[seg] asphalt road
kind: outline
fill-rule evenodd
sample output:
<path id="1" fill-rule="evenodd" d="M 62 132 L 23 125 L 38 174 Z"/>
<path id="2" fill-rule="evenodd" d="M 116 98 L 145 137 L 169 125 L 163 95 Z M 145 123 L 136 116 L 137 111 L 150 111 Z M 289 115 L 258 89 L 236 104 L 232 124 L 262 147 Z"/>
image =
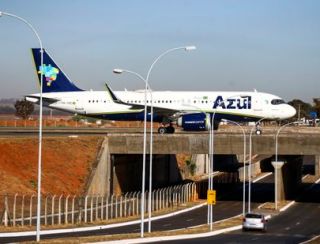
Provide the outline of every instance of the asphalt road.
<path id="1" fill-rule="evenodd" d="M 167 243 L 239 243 L 299 243 L 311 239 L 315 236 L 319 235 L 320 231 L 319 219 L 320 215 L 320 184 L 316 184 L 311 189 L 309 185 L 305 185 L 305 188 L 302 194 L 297 198 L 296 202 L 292 207 L 269 220 L 266 233 L 255 231 L 242 232 L 241 230 L 227 233 L 207 238 L 200 238 L 188 240 L 174 241 L 165 242 Z"/>

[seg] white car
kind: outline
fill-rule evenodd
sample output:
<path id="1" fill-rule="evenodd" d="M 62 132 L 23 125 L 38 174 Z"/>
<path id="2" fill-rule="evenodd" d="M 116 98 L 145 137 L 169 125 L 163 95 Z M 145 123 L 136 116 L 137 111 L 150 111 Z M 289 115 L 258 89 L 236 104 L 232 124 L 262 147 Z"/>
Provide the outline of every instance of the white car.
<path id="1" fill-rule="evenodd" d="M 242 229 L 244 231 L 252 229 L 253 230 L 259 230 L 266 231 L 266 223 L 267 221 L 264 215 L 263 214 L 253 213 L 247 213 L 244 218 L 243 220 Z"/>

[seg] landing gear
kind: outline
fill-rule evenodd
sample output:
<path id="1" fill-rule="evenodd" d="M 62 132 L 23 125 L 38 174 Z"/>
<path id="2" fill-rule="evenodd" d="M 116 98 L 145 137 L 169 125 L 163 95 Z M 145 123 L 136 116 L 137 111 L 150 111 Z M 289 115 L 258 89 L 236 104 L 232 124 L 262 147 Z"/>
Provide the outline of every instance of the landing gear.
<path id="1" fill-rule="evenodd" d="M 162 126 L 158 128 L 158 133 L 161 134 L 173 134 L 175 132 L 175 128 L 173 127 L 171 123 L 170 122 L 169 126 L 166 126 L 166 128 L 163 124 Z"/>
<path id="2" fill-rule="evenodd" d="M 261 135 L 262 133 L 262 129 L 260 127 L 260 123 L 257 123 L 256 126 L 255 134 L 257 135 Z"/>
<path id="3" fill-rule="evenodd" d="M 158 129 L 158 133 L 161 134 L 165 134 L 166 132 L 166 127 L 159 127 Z"/>

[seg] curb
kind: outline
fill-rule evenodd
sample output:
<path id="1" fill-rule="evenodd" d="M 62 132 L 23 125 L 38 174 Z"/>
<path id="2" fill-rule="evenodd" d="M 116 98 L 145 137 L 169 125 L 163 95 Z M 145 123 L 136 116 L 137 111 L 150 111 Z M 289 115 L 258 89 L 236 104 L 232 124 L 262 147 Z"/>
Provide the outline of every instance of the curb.
<path id="1" fill-rule="evenodd" d="M 292 201 L 285 206 L 280 209 L 279 212 L 282 212 L 286 210 L 290 207 L 296 202 L 294 201 Z"/>
<path id="2" fill-rule="evenodd" d="M 76 233 L 78 232 L 89 231 L 107 229 L 137 224 L 141 223 L 140 219 L 132 221 L 105 225 L 93 226 L 85 227 L 73 228 L 65 229 L 43 230 L 40 231 L 40 235 L 60 234 L 67 233 Z M 206 202 L 201 204 L 185 209 L 175 212 L 167 214 L 154 217 L 151 218 L 152 221 L 170 217 L 190 211 L 194 210 L 203 206 L 207 204 Z M 0 234 L 2 238 L 9 237 L 17 237 L 17 236 L 21 237 L 26 236 L 34 236 L 36 235 L 36 231 L 25 231 L 23 232 L 6 232 L 0 233 Z M 148 219 L 145 219 L 144 222 L 148 222 Z"/>

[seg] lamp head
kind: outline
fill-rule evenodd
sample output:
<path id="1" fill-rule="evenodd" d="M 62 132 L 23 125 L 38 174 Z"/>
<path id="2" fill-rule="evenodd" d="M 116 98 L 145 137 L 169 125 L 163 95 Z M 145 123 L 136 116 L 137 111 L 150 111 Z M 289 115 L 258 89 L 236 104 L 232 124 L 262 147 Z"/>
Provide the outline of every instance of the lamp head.
<path id="1" fill-rule="evenodd" d="M 185 49 L 185 51 L 189 51 L 196 50 L 196 46 L 187 46 L 183 49 Z"/>
<path id="2" fill-rule="evenodd" d="M 115 69 L 114 68 L 113 73 L 118 74 L 122 74 L 123 72 L 123 70 L 121 69 Z"/>
<path id="3" fill-rule="evenodd" d="M 0 18 L 3 14 L 0 10 Z"/>

